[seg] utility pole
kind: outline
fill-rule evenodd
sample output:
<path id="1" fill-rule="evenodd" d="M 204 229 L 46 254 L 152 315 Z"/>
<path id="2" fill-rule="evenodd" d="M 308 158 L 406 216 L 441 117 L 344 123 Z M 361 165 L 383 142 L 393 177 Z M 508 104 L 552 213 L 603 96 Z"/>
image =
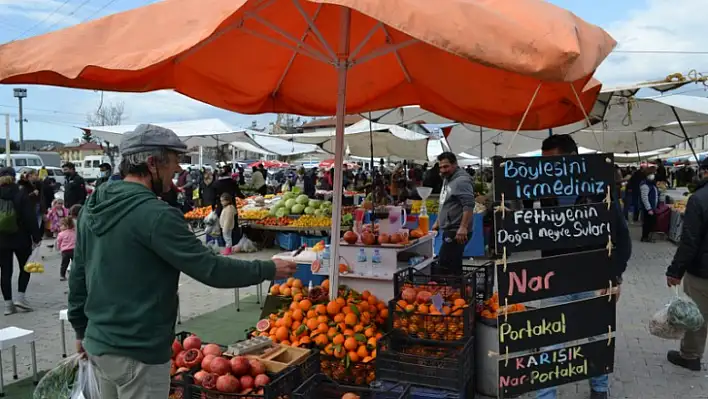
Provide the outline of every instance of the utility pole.
<path id="1" fill-rule="evenodd" d="M 11 153 L 10 132 L 10 116 L 9 114 L 5 114 L 5 123 L 6 133 L 5 137 L 6 151 L 6 160 L 5 165 L 9 167 L 13 166 L 12 165 L 10 153 Z"/>
<path id="2" fill-rule="evenodd" d="M 19 133 L 20 147 L 20 151 L 25 151 L 23 132 L 23 125 L 24 121 L 23 114 L 23 98 L 27 98 L 27 89 L 21 88 L 14 88 L 14 97 L 18 98 L 19 108 Z"/>

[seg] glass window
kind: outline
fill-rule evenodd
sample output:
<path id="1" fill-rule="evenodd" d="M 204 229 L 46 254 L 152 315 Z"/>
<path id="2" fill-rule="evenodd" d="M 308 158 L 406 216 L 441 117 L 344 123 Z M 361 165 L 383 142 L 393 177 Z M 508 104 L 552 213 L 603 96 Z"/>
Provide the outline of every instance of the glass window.
<path id="1" fill-rule="evenodd" d="M 62 170 L 60 169 L 53 169 L 49 171 L 54 173 L 54 175 L 58 176 L 62 176 L 64 175 Z"/>
<path id="2" fill-rule="evenodd" d="M 101 162 L 99 161 L 101 160 L 94 160 L 93 162 L 93 166 L 94 168 L 98 168 L 99 167 Z"/>
<path id="3" fill-rule="evenodd" d="M 50 176 L 54 176 L 55 174 L 54 175 L 54 170 L 48 169 L 47 170 L 47 175 Z"/>
<path id="4" fill-rule="evenodd" d="M 42 166 L 41 160 L 39 159 L 37 159 L 31 158 L 27 160 L 29 166 Z"/>
<path id="5" fill-rule="evenodd" d="M 91 162 L 92 161 L 88 160 L 84 162 L 84 168 L 90 168 L 91 166 Z"/>
<path id="6" fill-rule="evenodd" d="M 27 160 L 23 158 L 16 158 L 18 159 L 14 159 L 15 166 L 27 166 Z"/>

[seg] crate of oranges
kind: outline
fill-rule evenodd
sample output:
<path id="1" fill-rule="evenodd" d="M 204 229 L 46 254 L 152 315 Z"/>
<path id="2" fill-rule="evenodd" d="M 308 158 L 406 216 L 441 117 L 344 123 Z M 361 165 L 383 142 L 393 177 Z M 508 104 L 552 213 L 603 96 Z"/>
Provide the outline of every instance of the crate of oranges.
<path id="1" fill-rule="evenodd" d="M 500 307 L 498 292 L 494 292 L 490 298 L 484 302 L 484 308 L 481 313 L 481 321 L 485 324 L 492 326 L 496 326 L 498 317 L 503 317 L 506 312 L 506 314 L 528 310 L 524 304 L 511 304 L 506 306 L 502 305 Z"/>
<path id="2" fill-rule="evenodd" d="M 294 299 L 290 305 L 260 321 L 252 334 L 268 337 L 277 343 L 299 347 L 317 348 L 320 352 L 321 366 L 322 373 L 337 381 L 357 385 L 366 385 L 375 380 L 376 340 L 382 336 L 382 331 L 390 314 L 386 304 L 368 291 L 359 292 L 340 285 L 337 299 L 330 301 L 327 296 L 315 295 Z M 329 288 L 329 280 L 325 280 L 320 288 L 326 293 Z"/>
<path id="3" fill-rule="evenodd" d="M 471 274 L 460 276 L 430 276 L 410 269 L 398 273 L 394 278 L 400 291 L 394 299 L 389 302 L 390 326 L 395 330 L 400 330 L 411 337 L 439 341 L 459 341 L 474 335 L 475 313 L 475 276 Z"/>

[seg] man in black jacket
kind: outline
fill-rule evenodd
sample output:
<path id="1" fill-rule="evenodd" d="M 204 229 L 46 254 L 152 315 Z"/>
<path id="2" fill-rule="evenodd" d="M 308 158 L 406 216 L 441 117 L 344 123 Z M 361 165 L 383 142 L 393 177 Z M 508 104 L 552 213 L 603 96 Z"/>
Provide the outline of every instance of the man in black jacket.
<path id="1" fill-rule="evenodd" d="M 65 177 L 64 198 L 65 206 L 68 208 L 76 204 L 84 205 L 86 198 L 86 188 L 84 179 L 78 175 L 74 163 L 68 162 L 62 166 Z"/>
<path id="2" fill-rule="evenodd" d="M 680 285 L 683 279 L 684 291 L 698 306 L 705 320 L 708 320 L 708 234 L 706 230 L 708 226 L 708 159 L 702 161 L 699 172 L 701 179 L 695 192 L 689 197 L 683 220 L 683 228 L 680 243 L 671 264 L 666 271 L 667 283 L 669 287 Z M 705 351 L 708 332 L 706 321 L 698 331 L 687 331 L 681 342 L 680 351 L 669 351 L 667 355 L 668 361 L 675 365 L 694 371 L 701 371 L 701 359 Z"/>

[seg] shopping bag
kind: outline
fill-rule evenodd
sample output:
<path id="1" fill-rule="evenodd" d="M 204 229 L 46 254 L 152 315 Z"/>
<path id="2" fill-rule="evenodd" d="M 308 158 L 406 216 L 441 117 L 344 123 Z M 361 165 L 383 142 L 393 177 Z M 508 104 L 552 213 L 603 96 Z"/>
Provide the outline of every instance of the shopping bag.
<path id="1" fill-rule="evenodd" d="M 678 291 L 678 287 L 676 287 L 676 295 L 672 300 L 667 309 L 668 322 L 673 325 L 683 328 L 689 331 L 696 331 L 702 327 L 705 321 L 697 305 L 691 298 L 679 296 Z"/>
<path id="2" fill-rule="evenodd" d="M 244 235 L 243 235 L 238 244 L 234 247 L 234 251 L 239 252 L 251 253 L 252 252 L 257 252 L 258 250 L 254 243 Z"/>
<path id="3" fill-rule="evenodd" d="M 44 273 L 44 266 L 41 260 L 41 253 L 40 255 L 41 250 L 40 246 L 36 246 L 38 247 L 34 248 L 32 253 L 28 259 L 24 267 L 24 270 L 29 273 Z"/>
<path id="4" fill-rule="evenodd" d="M 649 323 L 649 330 L 650 334 L 660 338 L 674 340 L 682 339 L 686 330 L 680 327 L 672 325 L 669 321 L 668 312 L 668 305 L 663 308 L 654 314 Z"/>
<path id="5" fill-rule="evenodd" d="M 80 354 L 75 354 L 60 362 L 58 366 L 46 373 L 39 382 L 33 393 L 33 399 L 100 399 L 101 397 L 98 379 L 95 368 L 90 361 Z"/>

